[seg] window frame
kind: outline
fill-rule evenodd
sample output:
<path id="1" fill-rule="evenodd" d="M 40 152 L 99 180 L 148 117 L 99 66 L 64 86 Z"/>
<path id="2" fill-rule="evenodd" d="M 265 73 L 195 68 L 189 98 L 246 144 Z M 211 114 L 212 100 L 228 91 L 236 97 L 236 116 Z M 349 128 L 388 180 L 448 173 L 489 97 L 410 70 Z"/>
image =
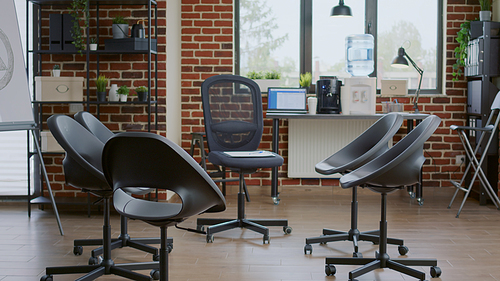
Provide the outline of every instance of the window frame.
<path id="1" fill-rule="evenodd" d="M 312 72 L 313 63 L 312 54 L 312 27 L 313 17 L 312 19 L 313 0 L 300 0 L 300 54 L 299 59 L 300 73 Z M 436 89 L 421 89 L 420 95 L 431 94 L 443 94 L 443 89 L 444 65 L 443 61 L 444 45 L 443 38 L 444 34 L 443 23 L 444 0 L 437 0 L 438 9 L 437 22 L 437 51 L 436 72 Z M 376 77 L 377 73 L 377 32 L 378 0 L 365 0 L 365 33 L 373 35 L 374 39 L 374 70 L 370 77 Z M 234 42 L 235 52 L 234 63 L 234 73 L 240 76 L 240 35 L 239 30 L 240 26 L 239 22 L 240 18 L 240 0 L 234 0 Z M 415 94 L 416 89 L 408 89 L 408 94 Z M 377 93 L 381 92 L 378 89 Z"/>

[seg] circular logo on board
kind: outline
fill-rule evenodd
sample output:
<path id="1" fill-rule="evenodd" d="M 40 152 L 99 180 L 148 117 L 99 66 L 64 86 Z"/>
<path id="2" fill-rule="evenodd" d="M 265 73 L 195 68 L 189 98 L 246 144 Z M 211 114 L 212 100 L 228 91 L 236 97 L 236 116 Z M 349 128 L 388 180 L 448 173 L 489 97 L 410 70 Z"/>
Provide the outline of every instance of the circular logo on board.
<path id="1" fill-rule="evenodd" d="M 0 90 L 7 86 L 11 79 L 13 75 L 14 67 L 14 57 L 12 49 L 10 43 L 9 39 L 0 27 Z"/>

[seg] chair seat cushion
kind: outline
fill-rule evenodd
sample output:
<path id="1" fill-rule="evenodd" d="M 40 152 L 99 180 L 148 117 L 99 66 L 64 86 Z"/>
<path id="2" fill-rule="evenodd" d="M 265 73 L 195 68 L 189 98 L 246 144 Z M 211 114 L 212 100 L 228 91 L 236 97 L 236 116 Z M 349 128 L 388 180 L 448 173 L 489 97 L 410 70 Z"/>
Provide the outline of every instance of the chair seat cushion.
<path id="1" fill-rule="evenodd" d="M 228 155 L 221 151 L 214 151 L 209 153 L 209 161 L 213 164 L 230 168 L 244 169 L 248 169 L 269 168 L 281 166 L 283 163 L 283 158 L 279 155 L 275 153 L 272 153 L 272 156 L 260 157 L 232 157 Z"/>
<path id="2" fill-rule="evenodd" d="M 114 193 L 113 198 L 113 203 L 116 210 L 120 214 L 132 219 L 138 219 L 146 221 L 172 221 L 183 220 L 175 216 L 180 213 L 182 207 L 182 203 L 167 203 L 150 201 L 134 198 L 121 189 L 117 189 Z"/>

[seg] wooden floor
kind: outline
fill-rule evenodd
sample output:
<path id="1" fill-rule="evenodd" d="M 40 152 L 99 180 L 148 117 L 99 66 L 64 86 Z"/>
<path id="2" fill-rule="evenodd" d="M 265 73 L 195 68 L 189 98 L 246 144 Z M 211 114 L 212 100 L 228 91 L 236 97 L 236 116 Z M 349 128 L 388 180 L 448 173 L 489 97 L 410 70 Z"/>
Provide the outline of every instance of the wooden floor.
<path id="1" fill-rule="evenodd" d="M 324 257 L 350 257 L 352 253 L 352 242 L 337 242 L 324 245 L 314 245 L 312 255 L 305 255 L 303 249 L 306 238 L 320 235 L 323 227 L 348 230 L 350 222 L 350 190 L 343 190 L 338 187 L 286 187 L 281 190 L 281 204 L 275 207 L 269 196 L 269 188 L 250 187 L 251 202 L 247 204 L 247 218 L 286 218 L 294 229 L 292 234 L 284 235 L 281 227 L 271 227 L 270 233 L 271 239 L 270 244 L 263 245 L 261 236 L 247 230 L 236 229 L 216 234 L 214 243 L 206 244 L 205 236 L 172 228 L 168 232 L 174 239 L 174 250 L 170 255 L 169 280 L 220 280 L 224 281 L 249 280 L 347 280 L 349 271 L 357 267 L 339 265 L 335 276 L 326 277 L 324 271 Z M 438 258 L 438 265 L 443 271 L 442 276 L 431 280 L 500 280 L 500 212 L 491 205 L 481 207 L 473 198 L 467 202 L 459 219 L 455 218 L 459 202 L 450 209 L 446 208 L 454 190 L 446 188 L 424 188 L 425 205 L 419 206 L 404 190 L 388 195 L 388 216 L 389 236 L 403 239 L 410 250 L 407 258 Z M 77 238 L 101 238 L 102 216 L 96 212 L 89 219 L 84 212 L 61 212 L 61 218 L 66 236 L 60 236 L 53 212 L 35 209 L 30 220 L 27 216 L 25 204 L 9 203 L 0 203 L 0 280 L 39 280 L 47 266 L 87 264 L 91 247 L 86 247 L 82 256 L 73 256 L 73 240 Z M 377 229 L 380 216 L 379 195 L 368 190 L 359 190 L 359 227 L 361 231 Z M 136 250 L 123 248 L 111 252 L 116 263 L 128 262 L 151 261 L 151 256 Z M 363 276 L 357 280 L 416 280 L 387 269 L 380 269 Z M 158 235 L 158 229 L 139 221 L 131 221 L 129 231 L 131 237 L 153 237 Z M 217 217 L 236 217 L 236 191 L 231 189 L 227 197 L 228 209 Z M 377 246 L 369 242 L 360 242 L 360 250 L 364 257 L 373 257 Z M 113 237 L 119 232 L 118 216 L 112 215 Z M 79 275 L 56 276 L 54 280 L 75 280 Z M 391 257 L 398 257 L 397 246 L 389 246 L 388 252 Z M 186 227 L 196 227 L 195 217 L 181 224 Z M 105 276 L 98 280 L 125 280 L 114 276 Z M 429 280 L 429 268 L 415 267 L 426 272 Z"/>

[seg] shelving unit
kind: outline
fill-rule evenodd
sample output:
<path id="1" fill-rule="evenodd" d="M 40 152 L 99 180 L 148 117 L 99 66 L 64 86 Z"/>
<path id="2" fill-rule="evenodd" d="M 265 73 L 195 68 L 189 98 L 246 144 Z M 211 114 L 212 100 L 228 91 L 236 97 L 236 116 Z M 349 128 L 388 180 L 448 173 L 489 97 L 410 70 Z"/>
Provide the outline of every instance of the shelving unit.
<path id="1" fill-rule="evenodd" d="M 482 127 L 486 122 L 491 111 L 491 105 L 496 94 L 499 90 L 492 82 L 492 78 L 500 76 L 500 57 L 499 53 L 500 49 L 500 22 L 474 21 L 471 24 L 471 36 L 468 48 L 468 57 L 464 71 L 468 81 L 467 112 L 468 125 Z M 482 167 L 493 189 L 497 192 L 498 174 L 498 161 L 499 157 L 497 145 L 492 145 L 488 151 L 480 151 L 480 153 L 487 153 L 487 157 Z M 474 190 L 473 196 L 479 199 L 481 205 L 486 204 L 488 197 L 483 188 L 481 187 Z M 498 134 L 492 143 L 498 143 Z M 479 141 L 479 136 L 472 136 Z M 470 176 L 468 181 L 470 184 Z"/>
<path id="2" fill-rule="evenodd" d="M 148 132 L 152 130 L 151 114 L 154 113 L 154 128 L 158 128 L 158 106 L 157 102 L 158 96 L 158 79 L 157 75 L 158 65 L 157 51 L 153 50 L 152 45 L 152 39 L 157 39 L 157 3 L 153 0 L 89 0 L 86 10 L 95 9 L 96 15 L 96 34 L 91 35 L 96 37 L 99 43 L 100 23 L 99 12 L 102 6 L 134 5 L 147 6 L 147 10 L 148 14 L 147 19 L 148 25 L 146 31 L 148 38 L 148 49 L 144 50 L 102 50 L 90 51 L 90 40 L 87 40 L 86 50 L 82 51 L 81 55 L 85 56 L 86 60 L 86 94 L 81 101 L 38 101 L 33 92 L 33 104 L 35 120 L 38 126 L 37 141 L 40 145 L 41 141 L 40 133 L 43 129 L 43 106 L 49 104 L 80 104 L 85 105 L 88 112 L 92 106 L 96 106 L 97 115 L 100 116 L 100 105 L 146 105 L 148 118 L 147 127 Z M 147 56 L 147 86 L 149 90 L 147 102 L 135 101 L 120 102 L 91 100 L 90 89 L 90 82 L 91 72 L 95 71 L 97 77 L 100 71 L 100 55 L 127 55 L 142 54 Z M 43 6 L 53 5 L 68 6 L 72 0 L 26 0 L 28 4 L 33 3 L 34 24 L 32 36 L 27 35 L 27 41 L 31 38 L 36 38 L 33 43 L 33 48 L 27 52 L 27 59 L 28 65 L 33 67 L 34 76 L 41 76 L 42 70 L 42 55 L 58 55 L 62 54 L 75 55 L 80 55 L 79 51 L 57 50 L 49 50 L 48 44 L 42 49 L 42 14 Z M 36 198 L 30 199 L 28 203 L 29 213 L 31 204 L 47 204 L 51 202 L 45 198 L 41 196 Z M 88 196 L 87 202 L 75 202 L 75 200 L 66 200 L 57 199 L 58 203 L 69 203 L 73 204 L 77 203 L 86 204 L 90 203 Z M 90 68 L 91 62 L 91 57 L 96 56 L 95 62 L 97 66 L 95 70 Z M 43 185 L 40 181 L 38 190 L 37 194 L 43 194 Z M 37 153 L 36 149 L 32 152 L 30 148 L 29 157 L 31 157 Z M 152 38 L 152 19 L 154 19 L 154 38 Z M 86 36 L 90 36 L 90 27 L 85 31 Z M 153 55 L 154 57 L 154 77 L 152 69 Z M 42 152 L 45 154 L 55 154 L 51 152 Z M 28 19 L 29 12 L 27 8 L 26 15 Z M 154 88 L 152 88 L 152 82 L 154 78 Z M 28 28 L 27 26 L 27 34 L 30 34 Z M 154 5 L 154 15 L 152 15 Z M 28 189 L 32 188 L 28 185 Z"/>

